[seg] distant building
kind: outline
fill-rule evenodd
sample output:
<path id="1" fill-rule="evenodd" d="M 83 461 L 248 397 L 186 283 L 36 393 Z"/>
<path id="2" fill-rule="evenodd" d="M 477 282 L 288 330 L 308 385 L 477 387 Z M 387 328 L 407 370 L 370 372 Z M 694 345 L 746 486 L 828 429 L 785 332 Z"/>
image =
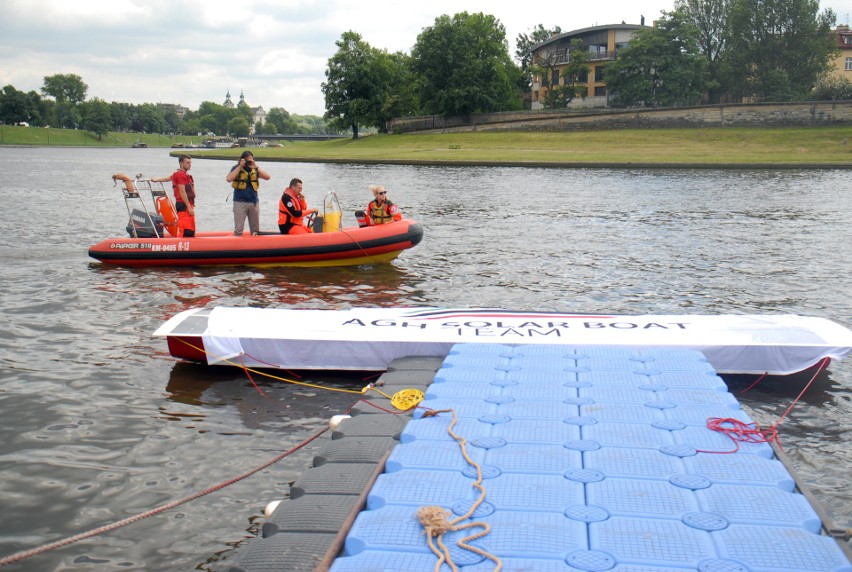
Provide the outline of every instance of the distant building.
<path id="1" fill-rule="evenodd" d="M 627 24 L 619 24 L 590 27 L 555 35 L 531 48 L 533 65 L 543 66 L 543 73 L 535 74 L 532 79 L 531 109 L 542 109 L 545 97 L 552 86 L 563 84 L 564 70 L 570 61 L 570 45 L 572 40 L 579 39 L 582 43 L 582 49 L 587 53 L 589 72 L 581 80 L 587 88 L 586 98 L 576 97 L 567 107 L 602 107 L 608 104 L 607 88 L 603 78 L 604 69 L 608 63 L 615 60 L 619 50 L 627 46 L 637 30 L 645 28 L 643 16 L 641 25 Z"/>
<path id="2" fill-rule="evenodd" d="M 179 104 L 173 104 L 159 103 L 157 105 L 167 111 L 172 111 L 182 120 L 190 110 L 187 108 Z"/>
<path id="3" fill-rule="evenodd" d="M 251 113 L 252 117 L 250 128 L 250 133 L 252 136 L 255 132 L 255 127 L 257 123 L 265 123 L 267 114 L 262 106 L 252 107 L 246 103 L 244 94 L 241 90 L 239 101 L 236 107 L 241 107 L 243 106 L 248 107 Z M 231 99 L 230 91 L 228 90 L 226 94 L 226 98 L 223 104 L 224 107 L 229 108 L 234 108 L 235 106 Z"/>
<path id="4" fill-rule="evenodd" d="M 848 25 L 839 25 L 833 32 L 836 39 L 837 54 L 831 60 L 830 70 L 832 74 L 852 80 L 852 30 L 850 30 Z"/>

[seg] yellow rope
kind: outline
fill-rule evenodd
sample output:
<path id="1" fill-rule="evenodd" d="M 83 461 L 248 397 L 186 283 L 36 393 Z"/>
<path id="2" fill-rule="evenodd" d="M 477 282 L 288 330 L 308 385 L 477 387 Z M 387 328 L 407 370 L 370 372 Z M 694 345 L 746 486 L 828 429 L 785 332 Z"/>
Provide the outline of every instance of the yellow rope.
<path id="1" fill-rule="evenodd" d="M 370 386 L 366 387 L 361 390 L 354 390 L 331 388 L 281 377 L 247 367 L 244 365 L 222 357 L 210 352 L 203 348 L 194 345 L 184 340 L 180 339 L 181 342 L 201 353 L 212 356 L 218 361 L 240 368 L 248 372 L 272 379 L 296 385 L 329 391 L 351 394 L 358 394 L 365 393 Z"/>
<path id="2" fill-rule="evenodd" d="M 373 384 L 369 384 L 360 390 L 353 390 L 328 387 L 290 379 L 278 376 L 250 368 L 244 365 L 222 357 L 190 343 L 185 340 L 179 339 L 182 343 L 206 355 L 212 356 L 218 361 L 238 367 L 248 372 L 275 380 L 293 384 L 299 386 L 328 391 L 351 394 L 364 394 L 368 391 L 372 390 L 387 398 L 395 408 L 404 411 L 411 409 L 421 402 L 424 398 L 423 392 L 416 389 L 408 389 L 402 390 L 391 396 L 376 388 Z"/>
<path id="3" fill-rule="evenodd" d="M 417 405 L 424 399 L 424 395 L 422 391 L 415 389 L 405 389 L 399 391 L 391 397 L 391 404 L 396 408 L 403 411 L 406 411 L 413 408 Z"/>
<path id="4" fill-rule="evenodd" d="M 446 562 L 453 572 L 458 572 L 458 568 L 452 560 L 449 551 L 443 543 L 443 535 L 448 532 L 463 530 L 476 527 L 482 527 L 482 531 L 457 541 L 458 546 L 491 560 L 495 563 L 494 572 L 502 571 L 502 562 L 498 557 L 469 544 L 469 543 L 485 536 L 491 531 L 490 525 L 484 522 L 471 522 L 463 524 L 459 523 L 470 518 L 484 501 L 486 496 L 486 491 L 482 484 L 483 477 L 480 465 L 470 458 L 466 449 L 466 439 L 454 433 L 453 429 L 457 422 L 457 417 L 454 410 L 432 410 L 425 413 L 424 418 L 435 416 L 447 412 L 452 413 L 453 419 L 448 428 L 448 433 L 459 444 L 461 452 L 466 462 L 476 469 L 477 478 L 473 485 L 479 492 L 479 496 L 466 513 L 452 520 L 448 520 L 451 513 L 438 506 L 424 506 L 419 509 L 417 515 L 427 534 L 427 543 L 432 551 L 439 558 L 433 572 L 439 572 L 442 565 Z M 432 539 L 434 535 L 437 539 L 438 549 L 434 545 Z"/>

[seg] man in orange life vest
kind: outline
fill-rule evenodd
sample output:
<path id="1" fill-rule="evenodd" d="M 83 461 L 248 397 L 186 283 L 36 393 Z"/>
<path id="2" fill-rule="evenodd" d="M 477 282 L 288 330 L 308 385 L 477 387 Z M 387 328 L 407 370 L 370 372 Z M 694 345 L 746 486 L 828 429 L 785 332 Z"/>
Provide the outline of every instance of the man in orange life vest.
<path id="1" fill-rule="evenodd" d="M 196 195 L 193 176 L 189 174 L 192 160 L 188 155 L 182 154 L 178 158 L 180 168 L 169 177 L 150 179 L 154 182 L 160 182 L 171 181 L 175 199 L 175 209 L 177 213 L 178 237 L 194 237 L 196 229 L 194 205 Z"/>
<path id="2" fill-rule="evenodd" d="M 386 198 L 386 192 L 383 186 L 369 186 L 375 198 L 370 202 L 367 208 L 366 218 L 367 226 L 373 226 L 398 221 L 402 219 L 402 215 L 397 206 Z"/>
<path id="3" fill-rule="evenodd" d="M 318 213 L 317 209 L 308 209 L 307 201 L 302 193 L 303 185 L 302 181 L 297 178 L 293 178 L 288 186 L 283 193 L 279 205 L 279 229 L 282 234 L 303 234 L 312 232 L 312 230 L 304 225 L 304 216 Z"/>

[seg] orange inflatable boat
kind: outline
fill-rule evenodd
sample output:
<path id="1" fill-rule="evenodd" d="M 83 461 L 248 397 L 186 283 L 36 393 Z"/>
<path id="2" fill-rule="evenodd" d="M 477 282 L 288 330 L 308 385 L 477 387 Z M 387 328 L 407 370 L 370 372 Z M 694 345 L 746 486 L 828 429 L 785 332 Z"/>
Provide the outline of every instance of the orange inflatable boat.
<path id="1" fill-rule="evenodd" d="M 414 247 L 423 239 L 422 225 L 413 220 L 407 219 L 377 226 L 342 228 L 340 208 L 335 194 L 330 192 L 325 201 L 324 215 L 311 234 L 283 235 L 271 232 L 254 235 L 234 236 L 232 232 L 198 232 L 193 238 L 177 237 L 176 216 L 173 205 L 162 185 L 139 176 L 134 180 L 120 173 L 113 176 L 115 184 L 124 183 L 122 189 L 130 218 L 126 228 L 129 236 L 107 239 L 92 246 L 88 251 L 88 255 L 106 264 L 136 267 L 226 265 L 273 266 L 342 266 L 390 262 L 404 250 Z M 150 191 L 153 208 L 148 207 L 139 191 Z M 131 208 L 130 200 L 139 201 Z"/>
<path id="2" fill-rule="evenodd" d="M 378 263 L 391 261 L 403 251 L 416 245 L 423 239 L 422 225 L 413 220 L 404 220 L 378 226 L 345 228 L 341 230 L 297 235 L 270 234 L 234 236 L 232 232 L 199 232 L 192 238 L 157 237 L 149 238 L 111 238 L 94 245 L 88 251 L 89 256 L 108 264 L 139 267 L 150 266 L 248 265 L 255 266 L 336 266 Z"/>

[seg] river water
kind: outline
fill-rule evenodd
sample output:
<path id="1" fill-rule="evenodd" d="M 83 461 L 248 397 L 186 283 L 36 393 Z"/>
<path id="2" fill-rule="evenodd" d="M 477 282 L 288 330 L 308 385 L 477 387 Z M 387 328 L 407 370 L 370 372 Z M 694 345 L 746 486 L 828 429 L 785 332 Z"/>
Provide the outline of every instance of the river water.
<path id="1" fill-rule="evenodd" d="M 416 306 L 481 307 L 606 314 L 792 313 L 825 317 L 852 328 L 852 198 L 847 171 L 568 169 L 390 166 L 266 163 L 273 180 L 262 183 L 262 229 L 275 230 L 277 199 L 291 177 L 300 177 L 312 206 L 333 189 L 348 213 L 368 203 L 368 184 L 383 184 L 405 213 L 423 223 L 424 241 L 389 265 L 336 269 L 124 269 L 104 266 L 86 256 L 90 244 L 123 233 L 128 216 L 121 193 L 109 177 L 116 172 L 164 177 L 175 169 L 178 161 L 162 149 L 86 149 L 0 148 L 2 290 L 0 344 L 0 558 L 114 522 L 226 481 L 302 442 L 355 400 L 354 396 L 248 378 L 237 369 L 177 363 L 152 331 L 180 310 L 207 305 L 309 308 Z M 321 444 L 317 442 L 254 476 L 157 516 L 9 566 L 7 570 L 222 570 L 232 563 L 241 545 L 258 532 L 263 505 L 282 496 Z M 852 527 L 852 447 L 852 358 L 832 364 L 779 426 L 781 441 L 796 470 L 841 527 Z M 230 229 L 233 221 L 225 177 L 230 163 L 195 159 L 192 172 L 197 182 L 199 230 Z M 779 419 L 808 379 L 771 380 L 739 397 L 752 416 L 767 426 Z M 306 379 L 341 388 L 359 388 L 363 380 L 313 374 Z M 732 379 L 731 389 L 743 389 L 746 380 Z"/>

